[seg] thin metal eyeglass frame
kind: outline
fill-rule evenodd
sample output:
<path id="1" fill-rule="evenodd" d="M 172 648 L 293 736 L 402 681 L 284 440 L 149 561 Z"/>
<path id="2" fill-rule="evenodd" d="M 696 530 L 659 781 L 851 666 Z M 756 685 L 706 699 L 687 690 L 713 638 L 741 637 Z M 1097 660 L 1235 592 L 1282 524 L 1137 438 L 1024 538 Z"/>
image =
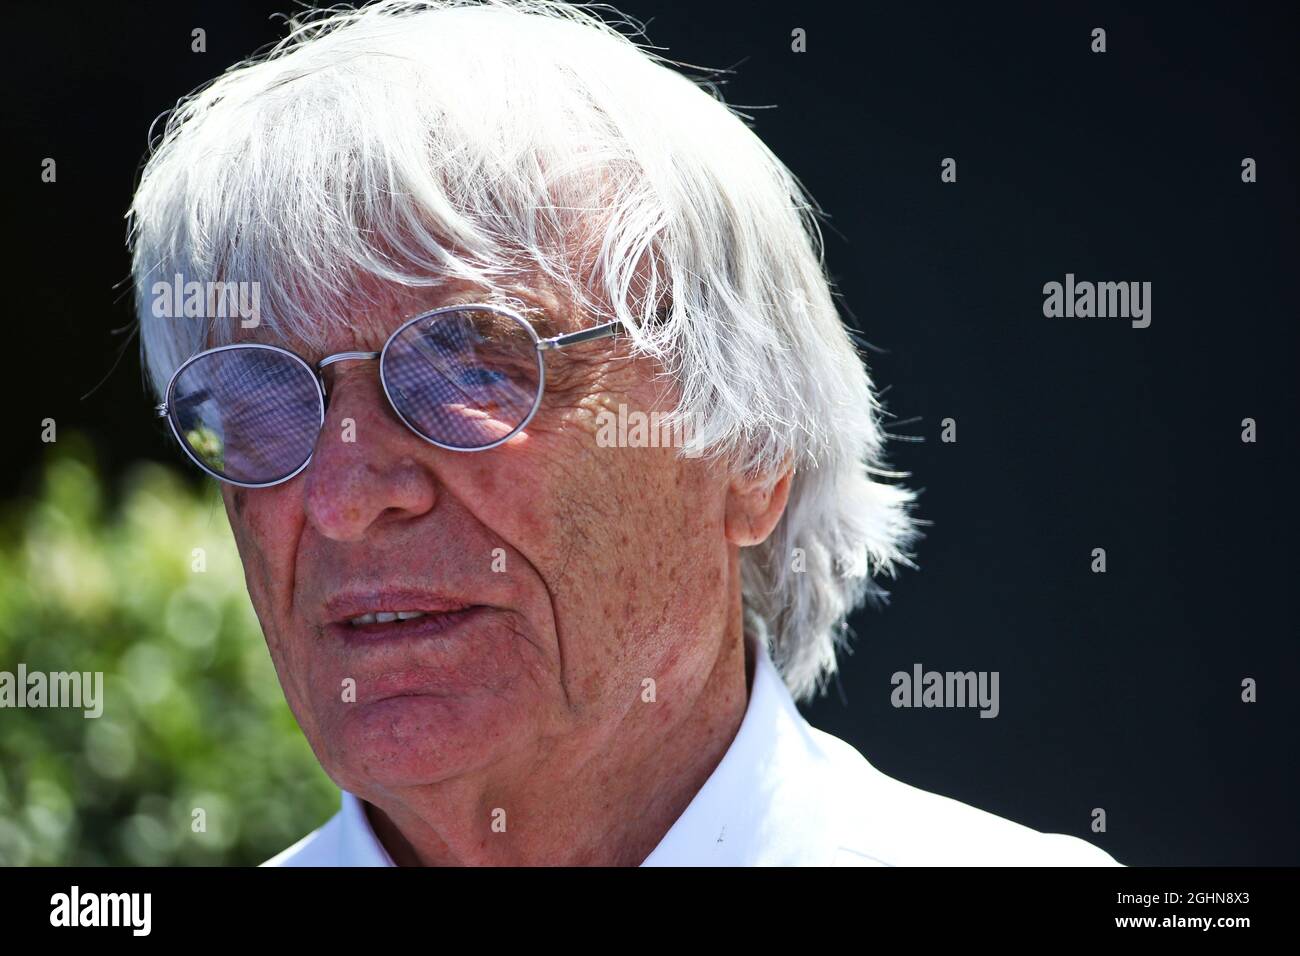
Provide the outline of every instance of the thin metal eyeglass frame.
<path id="1" fill-rule="evenodd" d="M 441 307 L 417 315 L 405 321 L 392 332 L 379 352 L 359 351 L 334 353 L 319 360 L 314 367 L 299 355 L 283 347 L 258 343 L 241 343 L 216 347 L 199 352 L 180 365 L 173 373 L 164 392 L 166 400 L 155 407 L 156 416 L 167 419 L 174 437 L 188 458 L 206 473 L 220 481 L 246 488 L 267 488 L 287 482 L 305 470 L 312 460 L 312 453 L 290 474 L 272 481 L 257 483 L 240 481 L 220 474 L 200 460 L 182 437 L 174 413 L 173 392 L 180 375 L 193 363 L 211 354 L 238 349 L 260 349 L 282 353 L 302 365 L 312 376 L 318 388 L 319 427 L 323 427 L 327 401 L 323 372 L 326 367 L 344 361 L 379 360 L 381 385 L 390 408 L 410 431 L 428 443 L 447 450 L 467 453 L 490 450 L 506 442 L 525 428 L 536 414 L 545 391 L 546 373 L 545 353 L 616 335 L 624 328 L 620 320 L 543 339 L 526 317 L 507 308 L 488 304 L 466 304 Z M 439 315 L 460 311 L 490 311 L 515 320 L 527 330 L 536 348 L 539 374 L 534 401 L 525 418 L 506 435 L 490 444 L 468 448 L 440 442 L 424 434 L 404 415 L 392 398 L 384 373 L 384 358 L 396 338 L 412 325 Z"/>

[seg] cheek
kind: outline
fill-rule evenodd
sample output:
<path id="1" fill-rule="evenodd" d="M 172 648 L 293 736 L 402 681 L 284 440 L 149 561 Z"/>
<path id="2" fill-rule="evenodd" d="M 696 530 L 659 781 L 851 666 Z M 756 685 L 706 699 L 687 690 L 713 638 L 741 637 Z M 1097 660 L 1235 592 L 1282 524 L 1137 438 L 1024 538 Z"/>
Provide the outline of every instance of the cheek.
<path id="1" fill-rule="evenodd" d="M 286 600 L 288 583 L 293 580 L 292 569 L 301 516 L 301 506 L 297 505 L 297 518 L 291 498 L 292 489 L 287 487 L 270 489 L 231 489 L 223 492 L 230 522 L 243 566 L 250 596 L 269 638 L 279 630 L 274 625 L 276 607 Z"/>
<path id="2" fill-rule="evenodd" d="M 643 362 L 562 374 L 548 384 L 547 399 L 527 431 L 495 451 L 468 456 L 446 475 L 454 495 L 466 503 L 479 521 L 535 565 L 555 597 L 575 597 L 556 593 L 562 584 L 576 586 L 592 601 L 612 598 L 597 582 L 615 574 L 635 578 L 641 568 L 674 581 L 697 560 L 702 548 L 709 551 L 705 570 L 713 573 L 716 555 L 708 542 L 714 531 L 721 542 L 722 495 L 716 471 L 698 460 L 681 459 L 676 449 L 608 446 L 600 440 L 602 413 L 616 415 L 619 408 L 665 410 L 675 402 L 652 373 L 654 368 Z"/>
<path id="3" fill-rule="evenodd" d="M 699 614 L 698 591 L 707 588 L 716 596 L 726 559 L 721 523 L 723 501 L 713 474 L 702 462 L 680 459 L 675 449 L 599 447 L 583 429 L 535 433 L 517 448 L 502 449 L 495 462 L 477 462 L 465 476 L 473 491 L 475 517 L 534 568 L 548 591 L 562 631 L 580 628 L 590 637 L 601 633 L 622 643 L 631 629 L 652 629 L 675 613 L 665 608 L 664 596 L 671 593 L 675 610 Z"/>

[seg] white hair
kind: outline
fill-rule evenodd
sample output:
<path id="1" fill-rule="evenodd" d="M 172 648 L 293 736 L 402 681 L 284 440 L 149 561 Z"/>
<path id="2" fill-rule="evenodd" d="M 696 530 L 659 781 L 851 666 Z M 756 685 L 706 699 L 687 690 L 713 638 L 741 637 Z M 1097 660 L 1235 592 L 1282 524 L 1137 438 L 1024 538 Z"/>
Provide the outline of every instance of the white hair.
<path id="1" fill-rule="evenodd" d="M 177 105 L 144 168 L 128 219 L 146 372 L 160 393 L 175 368 L 195 351 L 234 335 L 233 326 L 156 318 L 148 294 L 158 279 L 258 282 L 263 326 L 312 344 L 358 304 L 358 276 L 392 287 L 433 286 L 452 278 L 496 286 L 526 273 L 546 277 L 595 321 L 622 320 L 635 349 L 662 362 L 679 394 L 675 420 L 689 439 L 682 453 L 722 456 L 736 474 L 776 476 L 791 462 L 795 470 L 787 511 L 767 542 L 741 551 L 746 627 L 758 632 L 796 699 L 823 689 L 847 636 L 846 618 L 907 556 L 914 534 L 909 490 L 882 480 L 880 409 L 861 358 L 838 314 L 826 273 L 816 203 L 707 80 L 695 80 L 591 10 L 549 0 L 385 0 L 359 9 L 326 10 L 290 23 L 289 35 L 268 52 L 233 68 Z"/>

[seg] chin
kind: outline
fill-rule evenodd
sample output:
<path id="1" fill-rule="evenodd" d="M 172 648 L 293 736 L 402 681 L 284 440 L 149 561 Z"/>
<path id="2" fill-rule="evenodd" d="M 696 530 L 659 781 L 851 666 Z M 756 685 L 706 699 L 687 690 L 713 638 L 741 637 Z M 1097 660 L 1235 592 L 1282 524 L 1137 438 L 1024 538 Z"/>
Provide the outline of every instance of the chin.
<path id="1" fill-rule="evenodd" d="M 325 750 L 324 766 L 338 770 L 329 774 L 340 787 L 363 796 L 368 787 L 394 788 L 433 784 L 478 770 L 491 764 L 506 745 L 519 743 L 517 712 L 495 696 L 465 697 L 414 693 L 373 702 L 332 705 L 340 709 Z"/>

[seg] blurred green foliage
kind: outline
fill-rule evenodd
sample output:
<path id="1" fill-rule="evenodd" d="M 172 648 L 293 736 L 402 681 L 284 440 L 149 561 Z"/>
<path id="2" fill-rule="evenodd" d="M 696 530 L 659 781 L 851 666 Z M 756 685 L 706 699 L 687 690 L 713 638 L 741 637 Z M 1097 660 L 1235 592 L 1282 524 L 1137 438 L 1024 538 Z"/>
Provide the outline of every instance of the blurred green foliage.
<path id="1" fill-rule="evenodd" d="M 10 504 L 0 526 L 0 671 L 61 671 L 103 671 L 103 716 L 87 719 L 80 708 L 0 708 L 0 865 L 168 865 L 260 863 L 319 825 L 338 809 L 338 791 L 321 770 L 286 704 L 244 585 L 242 569 L 219 496 L 211 483 L 201 493 L 161 465 L 140 465 L 124 478 L 118 504 L 110 508 L 84 443 L 62 437 L 46 466 L 38 498 Z"/>

